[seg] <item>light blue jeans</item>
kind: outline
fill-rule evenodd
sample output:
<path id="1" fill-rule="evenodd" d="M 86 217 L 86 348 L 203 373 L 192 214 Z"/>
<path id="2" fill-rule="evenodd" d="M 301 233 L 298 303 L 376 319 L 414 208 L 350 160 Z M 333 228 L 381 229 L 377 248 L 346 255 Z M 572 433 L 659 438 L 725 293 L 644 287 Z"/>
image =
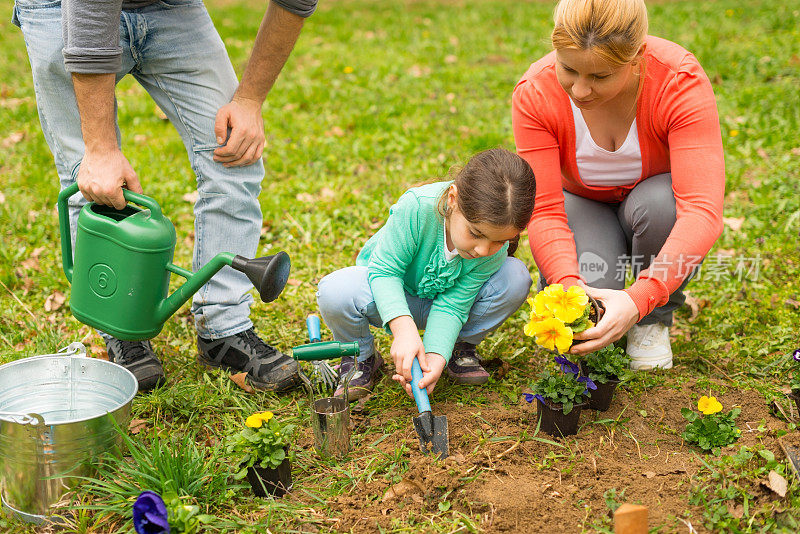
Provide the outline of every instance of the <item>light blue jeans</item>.
<path id="1" fill-rule="evenodd" d="M 374 339 L 369 326 L 383 327 L 367 277 L 367 267 L 353 266 L 336 271 L 324 277 L 319 283 L 317 295 L 318 306 L 323 319 L 333 334 L 334 340 L 346 342 L 358 341 L 361 353 L 357 360 L 362 361 L 372 356 Z M 520 308 L 528 296 L 532 282 L 530 274 L 525 264 L 516 258 L 509 257 L 495 274 L 482 286 L 457 340 L 476 345 Z M 419 329 L 424 329 L 433 301 L 405 293 L 411 315 Z M 449 359 L 450 355 L 442 355 Z"/>
<path id="2" fill-rule="evenodd" d="M 194 206 L 195 226 L 194 271 L 223 251 L 253 258 L 257 250 L 262 218 L 258 197 L 265 170 L 261 160 L 247 167 L 227 168 L 211 159 L 217 146 L 214 131 L 214 122 L 218 109 L 231 100 L 238 82 L 224 46 L 201 0 L 161 0 L 148 7 L 122 12 L 120 19 L 122 69 L 116 76 L 117 82 L 129 73 L 143 86 L 176 128 L 184 143 L 197 181 L 198 198 Z M 75 182 L 84 152 L 79 115 L 71 77 L 64 68 L 60 0 L 16 0 L 12 21 L 22 29 L 32 70 L 33 80 L 42 130 L 53 155 L 62 190 Z M 243 274 L 226 266 L 194 296 L 192 310 L 199 336 L 214 339 L 231 335 L 250 328 L 251 285 Z M 85 201 L 79 193 L 70 200 L 71 224 L 74 231 L 77 214 Z M 166 179 L 170 179 L 170 169 L 162 169 Z M 117 126 L 118 143 L 122 137 Z"/>

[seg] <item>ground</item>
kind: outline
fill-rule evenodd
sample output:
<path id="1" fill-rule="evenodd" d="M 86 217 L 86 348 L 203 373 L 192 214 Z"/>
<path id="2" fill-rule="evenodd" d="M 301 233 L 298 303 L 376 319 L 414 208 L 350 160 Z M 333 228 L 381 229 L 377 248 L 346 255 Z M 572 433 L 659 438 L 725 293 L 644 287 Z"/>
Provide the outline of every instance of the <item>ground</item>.
<path id="1" fill-rule="evenodd" d="M 527 313 L 522 309 L 480 347 L 483 356 L 496 362 L 489 385 L 473 389 L 442 383 L 433 396 L 434 412 L 448 416 L 452 457 L 441 463 L 420 455 L 411 423 L 414 406 L 395 384 L 385 379 L 370 399 L 353 410 L 352 454 L 342 462 L 320 460 L 313 451 L 306 394 L 245 393 L 225 375 L 196 365 L 194 334 L 187 306 L 168 322 L 153 346 L 164 356 L 168 386 L 133 400 L 134 440 L 146 452 L 127 472 L 153 473 L 155 458 L 173 458 L 184 482 L 185 500 L 211 515 L 208 531 L 380 531 L 591 532 L 611 529 L 609 511 L 622 501 L 649 505 L 651 530 L 659 532 L 796 532 L 800 518 L 800 491 L 777 442 L 795 439 L 797 411 L 784 396 L 792 365 L 788 354 L 800 345 L 797 326 L 800 309 L 798 227 L 800 219 L 800 109 L 796 98 L 800 88 L 800 10 L 789 2 L 651 1 L 650 33 L 676 41 L 696 55 L 712 81 L 718 105 L 726 162 L 725 230 L 689 290 L 691 298 L 672 326 L 675 369 L 640 374 L 621 388 L 608 413 L 584 412 L 577 437 L 555 439 L 537 432 L 533 409 L 520 395 L 550 359 L 521 334 Z M 315 284 L 329 271 L 352 264 L 359 248 L 381 224 L 394 200 L 411 185 L 443 177 L 477 150 L 497 146 L 513 148 L 510 120 L 510 90 L 529 65 L 547 51 L 553 3 L 504 0 L 393 1 L 325 0 L 310 20 L 265 106 L 267 178 L 260 198 L 264 213 L 260 255 L 285 250 L 293 257 L 292 279 L 278 302 L 254 305 L 255 325 L 266 338 L 284 350 L 304 341 L 304 316 L 315 309 Z M 0 0 L 7 15 L 0 24 L 0 114 L 5 128 L 0 135 L 0 362 L 51 352 L 82 339 L 95 357 L 104 357 L 102 340 L 69 314 L 69 287 L 62 273 L 56 215 L 57 176 L 40 130 L 22 34 L 8 20 L 12 2 Z M 157 199 L 178 230 L 177 265 L 191 265 L 193 176 L 179 138 L 141 88 L 128 77 L 117 89 L 124 150 L 140 176 L 146 193 Z M 221 445 L 255 410 L 269 410 L 298 425 L 293 494 L 279 501 L 254 499 L 247 488 L 230 480 L 231 462 Z M 681 410 L 711 392 L 727 409 L 739 404 L 741 439 L 718 456 L 706 455 L 682 442 Z M 138 490 L 136 476 L 114 479 L 116 492 L 79 489 L 69 532 L 129 532 L 130 497 Z M 240 0 L 210 0 L 207 6 L 240 74 L 260 19 L 259 7 Z M 761 484 L 774 469 L 791 481 L 785 498 Z M 9 518 L 1 518 L 3 531 L 33 531 Z M 519 255 L 536 272 L 524 235 Z M 379 336 L 379 348 L 388 355 L 388 337 Z"/>

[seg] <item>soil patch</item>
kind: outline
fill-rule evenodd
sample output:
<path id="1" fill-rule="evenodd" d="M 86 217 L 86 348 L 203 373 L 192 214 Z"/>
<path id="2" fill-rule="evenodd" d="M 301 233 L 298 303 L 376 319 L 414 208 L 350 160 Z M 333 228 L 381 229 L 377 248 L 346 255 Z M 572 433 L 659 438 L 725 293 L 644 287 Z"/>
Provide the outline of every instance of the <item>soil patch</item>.
<path id="1" fill-rule="evenodd" d="M 499 398 L 490 398 L 487 407 L 465 407 L 450 403 L 435 404 L 434 412 L 448 417 L 451 457 L 439 462 L 420 454 L 408 410 L 389 410 L 381 414 L 353 414 L 354 436 L 362 429 L 381 420 L 407 416 L 409 425 L 382 440 L 375 448 L 392 455 L 404 441 L 409 449 L 401 458 L 409 464 L 401 482 L 387 495 L 394 482 L 381 477 L 358 483 L 350 495 L 341 495 L 328 503 L 338 515 L 337 531 L 371 532 L 391 526 L 393 517 L 414 514 L 418 517 L 442 514 L 441 502 L 446 511 L 460 512 L 481 521 L 474 526 L 486 532 L 578 532 L 609 515 L 609 502 L 630 502 L 648 505 L 650 527 L 665 525 L 668 531 L 688 529 L 678 518 L 687 516 L 700 533 L 700 511 L 687 503 L 693 477 L 703 467 L 696 455 L 704 454 L 685 444 L 680 436 L 686 425 L 679 408 L 695 406 L 698 397 L 709 392 L 690 381 L 681 386 L 652 388 L 633 398 L 625 389 L 618 390 L 610 409 L 606 412 L 582 411 L 578 436 L 557 439 L 536 431 L 535 407 L 520 400 L 519 406 L 503 406 Z M 787 424 L 771 414 L 765 398 L 755 391 L 738 391 L 728 387 L 726 393 L 716 395 L 726 410 L 738 405 L 743 410 L 737 421 L 743 433 L 737 443 L 722 452 L 727 455 L 743 446 L 762 444 L 778 455 L 784 455 L 773 430 L 785 429 Z M 355 449 L 348 466 L 356 470 L 360 453 Z"/>

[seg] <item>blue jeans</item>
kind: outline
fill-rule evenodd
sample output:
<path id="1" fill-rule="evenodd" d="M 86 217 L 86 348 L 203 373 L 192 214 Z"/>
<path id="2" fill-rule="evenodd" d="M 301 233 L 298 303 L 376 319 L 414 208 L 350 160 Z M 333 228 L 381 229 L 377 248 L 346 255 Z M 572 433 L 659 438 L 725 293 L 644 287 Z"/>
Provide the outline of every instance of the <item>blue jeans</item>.
<path id="1" fill-rule="evenodd" d="M 211 159 L 217 146 L 213 123 L 218 109 L 230 101 L 239 83 L 223 44 L 201 0 L 162 0 L 144 8 L 122 12 L 120 18 L 120 44 L 123 51 L 121 71 L 116 76 L 117 82 L 129 73 L 143 86 L 176 128 L 184 143 L 197 181 L 198 198 L 194 206 L 195 224 L 194 270 L 198 269 L 218 253 L 224 251 L 252 258 L 257 250 L 262 218 L 258 197 L 265 170 L 261 160 L 247 167 L 227 168 Z M 75 182 L 84 152 L 79 116 L 71 76 L 64 68 L 60 0 L 16 0 L 13 20 L 22 30 L 30 62 L 42 130 L 53 155 L 62 190 Z M 194 295 L 192 310 L 199 336 L 214 339 L 231 335 L 250 328 L 251 284 L 243 274 L 226 266 Z M 74 195 L 70 202 L 73 235 L 78 212 L 85 202 L 81 195 Z M 118 143 L 122 137 L 117 126 Z"/>
<path id="2" fill-rule="evenodd" d="M 336 271 L 324 277 L 319 283 L 317 297 L 320 313 L 336 340 L 345 342 L 358 341 L 361 353 L 357 360 L 362 361 L 373 355 L 373 337 L 369 326 L 382 327 L 384 323 L 377 310 L 367 276 L 367 267 L 353 266 Z M 482 286 L 458 337 L 459 341 L 477 344 L 520 308 L 528 296 L 532 281 L 525 263 L 510 256 L 495 274 Z M 433 301 L 406 293 L 409 309 L 418 328 L 424 329 Z M 449 361 L 451 354 L 443 355 Z"/>

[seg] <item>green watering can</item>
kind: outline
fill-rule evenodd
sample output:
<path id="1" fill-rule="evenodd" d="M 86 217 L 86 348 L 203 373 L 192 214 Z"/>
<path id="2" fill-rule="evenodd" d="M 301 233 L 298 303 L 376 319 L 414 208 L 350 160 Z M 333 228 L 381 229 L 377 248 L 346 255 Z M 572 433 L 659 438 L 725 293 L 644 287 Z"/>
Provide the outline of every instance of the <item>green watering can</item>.
<path id="1" fill-rule="evenodd" d="M 123 189 L 128 205 L 122 210 L 92 202 L 85 205 L 78 215 L 74 259 L 71 243 L 67 200 L 80 189 L 74 184 L 59 193 L 58 206 L 64 273 L 72 285 L 70 304 L 73 315 L 82 322 L 119 339 L 134 341 L 154 338 L 162 329 L 165 321 L 172 315 L 219 270 L 227 265 L 246 274 L 258 291 L 263 302 L 271 302 L 280 295 L 290 274 L 290 258 L 285 252 L 261 258 L 249 259 L 230 253 L 220 253 L 195 273 L 172 264 L 176 240 L 175 228 L 154 199 Z M 170 272 L 182 277 L 187 281 L 172 294 L 168 295 Z M 147 208 L 143 210 L 129 203 L 134 203 Z"/>

